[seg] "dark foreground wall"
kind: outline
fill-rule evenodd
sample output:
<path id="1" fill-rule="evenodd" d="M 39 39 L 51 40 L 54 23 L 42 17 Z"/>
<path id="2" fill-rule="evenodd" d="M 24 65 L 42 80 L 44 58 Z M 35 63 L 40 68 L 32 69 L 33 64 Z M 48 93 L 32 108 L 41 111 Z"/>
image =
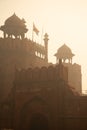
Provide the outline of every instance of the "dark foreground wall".
<path id="1" fill-rule="evenodd" d="M 69 80 L 67 79 L 68 75 L 67 69 L 65 66 L 64 68 L 62 64 L 60 64 L 55 67 L 49 66 L 51 67 L 45 68 L 47 67 L 43 67 L 40 69 L 38 68 L 25 70 L 21 70 L 16 72 L 16 77 L 14 82 L 14 86 L 12 90 L 10 101 L 10 107 L 8 108 L 11 108 L 10 112 L 11 118 L 9 118 L 10 124 L 11 122 L 11 127 L 16 130 L 78 130 L 86 130 L 87 128 L 87 97 L 80 96 L 71 86 L 69 86 L 67 82 Z M 6 117 L 3 112 L 3 117 L 4 115 L 6 120 Z M 10 127 L 9 124 L 8 127 Z"/>

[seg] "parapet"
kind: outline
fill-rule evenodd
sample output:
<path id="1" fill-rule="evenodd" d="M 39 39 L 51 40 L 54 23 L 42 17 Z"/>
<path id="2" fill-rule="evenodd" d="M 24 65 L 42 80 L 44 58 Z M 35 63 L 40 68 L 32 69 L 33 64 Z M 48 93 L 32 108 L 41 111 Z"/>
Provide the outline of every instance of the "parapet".
<path id="1" fill-rule="evenodd" d="M 14 38 L 16 39 L 10 38 L 0 38 L 0 49 L 2 53 L 2 51 L 5 52 L 3 51 L 7 52 L 7 51 L 11 52 L 11 56 L 13 53 L 19 52 L 17 53 L 22 52 L 22 54 L 25 53 L 29 53 L 34 55 L 43 59 L 45 59 L 46 55 L 46 50 L 45 46 L 37 43 L 31 40 L 26 38 L 24 39 Z"/>
<path id="2" fill-rule="evenodd" d="M 16 39 L 10 38 L 0 38 L 0 48 L 5 48 L 6 46 L 6 49 L 15 49 L 19 48 L 19 49 L 23 47 L 24 49 L 25 47 L 28 51 L 29 48 L 31 48 L 31 46 L 36 46 L 36 47 L 40 49 L 44 49 L 44 46 L 40 45 L 39 45 L 35 42 L 34 42 L 31 40 L 26 38 L 24 39 L 14 38 Z M 38 47 L 38 46 L 39 46 L 40 47 Z M 26 47 L 27 47 L 28 48 L 26 48 Z"/>
<path id="3" fill-rule="evenodd" d="M 44 67 L 38 68 L 33 68 L 35 69 L 30 68 L 26 70 L 22 69 L 23 70 L 16 70 L 15 77 L 15 81 L 17 84 L 17 82 L 19 83 L 26 82 L 24 83 L 29 82 L 34 82 L 38 81 L 36 82 L 40 81 L 38 82 L 42 81 L 40 82 L 45 81 L 55 81 L 61 79 L 62 79 L 67 82 L 68 82 L 68 72 L 67 67 L 65 67 L 61 64 L 59 64 L 55 66 Z"/>

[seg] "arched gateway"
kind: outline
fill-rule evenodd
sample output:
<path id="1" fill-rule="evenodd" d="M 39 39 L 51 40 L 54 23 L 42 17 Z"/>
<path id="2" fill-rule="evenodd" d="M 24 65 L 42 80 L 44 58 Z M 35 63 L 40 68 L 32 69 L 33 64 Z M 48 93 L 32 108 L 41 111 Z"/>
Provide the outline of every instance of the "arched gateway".
<path id="1" fill-rule="evenodd" d="M 49 125 L 47 117 L 41 114 L 37 113 L 37 114 L 32 115 L 30 122 L 29 129 L 30 130 L 49 130 Z"/>
<path id="2" fill-rule="evenodd" d="M 47 118 L 44 114 L 40 113 L 36 113 L 34 114 L 29 118 L 31 119 L 26 119 L 29 117 L 27 117 L 23 119 L 25 121 L 21 122 L 21 125 L 19 129 L 22 130 L 50 130 L 49 126 L 50 128 L 49 124 L 48 117 Z M 28 116 L 28 115 L 27 114 L 27 116 Z"/>
<path id="3" fill-rule="evenodd" d="M 21 110 L 20 123 L 20 128 L 18 129 L 23 130 L 49 130 L 50 123 L 49 122 L 49 116 L 48 107 L 45 101 L 38 97 L 36 97 L 32 99 L 26 103 L 24 105 Z"/>

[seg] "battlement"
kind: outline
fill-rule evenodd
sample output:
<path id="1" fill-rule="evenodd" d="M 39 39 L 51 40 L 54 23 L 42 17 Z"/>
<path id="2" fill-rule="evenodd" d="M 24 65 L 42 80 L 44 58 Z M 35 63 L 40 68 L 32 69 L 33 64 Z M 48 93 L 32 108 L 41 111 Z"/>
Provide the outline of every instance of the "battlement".
<path id="1" fill-rule="evenodd" d="M 27 50 L 30 50 L 30 48 L 36 46 L 34 47 L 38 47 L 34 49 L 38 49 L 45 50 L 45 47 L 44 46 L 37 43 L 33 41 L 31 41 L 31 40 L 26 38 L 24 39 L 14 38 L 16 39 L 10 38 L 0 38 L 0 48 L 6 49 L 4 48 L 9 49 L 15 49 L 19 48 L 19 49 L 23 48 Z"/>
<path id="2" fill-rule="evenodd" d="M 38 57 L 40 57 L 44 59 L 46 56 L 46 50 L 45 46 L 37 43 L 33 41 L 31 41 L 31 40 L 26 38 L 24 39 L 14 38 L 16 39 L 10 38 L 0 38 L 0 50 L 4 52 L 4 51 L 8 52 L 9 51 L 10 52 L 11 50 L 11 53 L 16 52 L 22 52 L 27 53 L 28 52 L 37 56 Z"/>
<path id="3" fill-rule="evenodd" d="M 57 80 L 62 79 L 67 82 L 68 80 L 68 72 L 67 67 L 65 67 L 61 64 L 56 65 L 58 66 L 51 66 L 47 67 L 35 68 L 34 69 L 30 68 L 26 70 L 22 69 L 23 70 L 16 70 L 15 77 L 15 83 L 22 83 L 23 82 L 24 83 L 38 81 L 36 82 L 40 81 L 38 82 L 42 81 L 40 82 L 45 81 L 51 81 L 55 80 L 53 81 Z"/>

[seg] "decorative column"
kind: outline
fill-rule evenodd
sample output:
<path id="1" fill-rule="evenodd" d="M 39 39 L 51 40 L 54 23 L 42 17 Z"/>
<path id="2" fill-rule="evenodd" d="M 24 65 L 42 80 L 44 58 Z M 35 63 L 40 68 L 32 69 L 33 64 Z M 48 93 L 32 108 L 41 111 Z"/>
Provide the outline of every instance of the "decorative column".
<path id="1" fill-rule="evenodd" d="M 45 50 L 46 53 L 45 54 L 45 59 L 48 63 L 48 39 L 49 41 L 48 34 L 46 32 L 44 36 L 44 43 L 46 52 Z"/>

